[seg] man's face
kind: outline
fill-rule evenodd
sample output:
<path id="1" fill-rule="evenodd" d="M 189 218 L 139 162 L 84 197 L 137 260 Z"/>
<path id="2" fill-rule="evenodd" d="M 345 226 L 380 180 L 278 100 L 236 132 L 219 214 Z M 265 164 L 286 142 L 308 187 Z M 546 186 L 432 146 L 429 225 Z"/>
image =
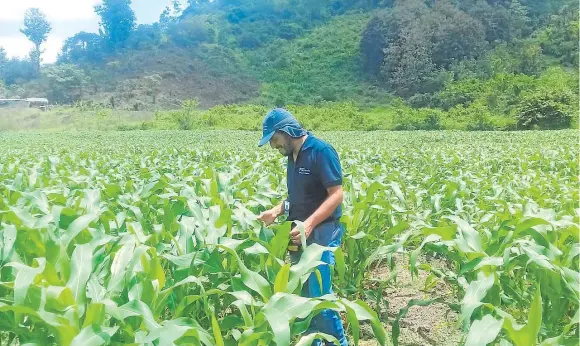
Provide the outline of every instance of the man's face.
<path id="1" fill-rule="evenodd" d="M 280 153 L 281 155 L 285 156 L 289 156 L 292 154 L 292 150 L 291 141 L 290 137 L 282 133 L 278 132 L 276 132 L 270 140 L 270 145 L 273 149 L 277 149 Z"/>

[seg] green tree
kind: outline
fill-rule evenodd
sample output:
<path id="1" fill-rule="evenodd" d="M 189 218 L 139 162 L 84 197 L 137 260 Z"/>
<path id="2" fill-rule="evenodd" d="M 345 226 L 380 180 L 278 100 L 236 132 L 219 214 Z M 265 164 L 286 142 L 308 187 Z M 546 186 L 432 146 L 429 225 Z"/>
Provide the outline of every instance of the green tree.
<path id="1" fill-rule="evenodd" d="M 459 3 L 459 8 L 468 13 L 483 24 L 486 36 L 486 40 L 493 45 L 503 42 L 509 42 L 524 35 L 529 34 L 531 27 L 527 9 L 519 0 L 505 0 L 499 1 L 477 0 L 464 0 Z"/>
<path id="2" fill-rule="evenodd" d="M 8 62 L 7 54 L 4 48 L 2 47 L 0 47 L 0 81 L 3 81 L 4 79 L 4 73 L 6 66 Z"/>
<path id="3" fill-rule="evenodd" d="M 59 62 L 68 63 L 74 63 L 78 64 L 94 62 L 98 62 L 102 60 L 103 56 L 101 37 L 97 34 L 82 31 L 67 39 L 64 43 L 58 59 Z"/>
<path id="4" fill-rule="evenodd" d="M 50 66 L 43 70 L 42 77 L 49 91 L 49 97 L 53 102 L 66 103 L 71 103 L 80 100 L 83 95 L 83 89 L 87 79 L 83 70 L 72 64 L 60 64 Z"/>
<path id="5" fill-rule="evenodd" d="M 105 0 L 100 4 L 95 6 L 95 12 L 101 17 L 100 26 L 100 32 L 102 36 L 104 36 L 107 42 L 112 49 L 116 49 L 122 47 L 136 27 L 136 20 L 134 12 L 131 8 L 131 0 Z"/>
<path id="6" fill-rule="evenodd" d="M 431 9 L 421 0 L 410 0 L 397 3 L 393 10 L 379 14 L 370 21 L 362 36 L 360 46 L 364 69 L 396 95 L 407 98 L 416 94 L 431 93 L 439 91 L 451 75 L 445 70 L 458 61 L 476 58 L 484 52 L 486 46 L 484 29 L 481 23 L 448 1 L 439 1 Z"/>
<path id="7" fill-rule="evenodd" d="M 155 74 L 148 76 L 144 77 L 145 86 L 147 95 L 152 97 L 152 102 L 155 106 L 156 103 L 158 94 L 161 92 L 161 85 L 162 77 L 157 74 Z"/>
<path id="8" fill-rule="evenodd" d="M 31 57 L 35 63 L 36 73 L 38 75 L 40 71 L 41 53 L 40 46 L 45 42 L 52 28 L 50 24 L 46 19 L 45 15 L 37 8 L 30 8 L 25 12 L 24 29 L 19 30 L 34 44 L 35 48 L 31 53 Z"/>
<path id="9" fill-rule="evenodd" d="M 362 67 L 364 71 L 370 79 L 377 79 L 379 76 L 380 69 L 384 61 L 384 47 L 388 46 L 389 34 L 389 29 L 387 25 L 388 17 L 389 16 L 388 12 L 379 12 L 374 16 L 372 17 L 362 33 L 361 40 L 359 46 L 361 53 L 361 59 Z"/>
<path id="10" fill-rule="evenodd" d="M 159 20 L 159 24 L 162 29 L 166 28 L 169 24 L 176 21 L 183 12 L 181 4 L 178 0 L 173 0 L 171 6 L 166 6 L 164 10 L 161 14 Z"/>
<path id="11" fill-rule="evenodd" d="M 526 97 L 519 106 L 517 117 L 517 124 L 519 129 L 561 129 L 570 128 L 574 114 L 578 112 L 573 107 L 573 103 L 577 103 L 578 99 L 572 91 L 562 92 L 550 89 L 548 90 L 539 90 Z"/>
<path id="12" fill-rule="evenodd" d="M 35 63 L 28 59 L 24 59 L 12 58 L 6 61 L 3 73 L 3 78 L 6 85 L 10 86 L 14 84 L 24 83 L 36 78 L 36 72 Z"/>
<path id="13" fill-rule="evenodd" d="M 195 16 L 191 16 L 183 20 L 170 24 L 166 32 L 174 44 L 181 47 L 193 47 L 205 42 L 213 42 L 215 37 L 215 32 L 213 28 L 215 24 L 211 16 L 207 15 L 197 15 Z"/>
<path id="14" fill-rule="evenodd" d="M 429 28 L 427 35 L 432 43 L 432 55 L 433 63 L 438 67 L 448 68 L 453 63 L 460 61 L 477 57 L 485 50 L 487 44 L 485 37 L 483 25 L 469 14 L 458 9 L 450 1 L 439 1 L 434 6 L 431 14 L 426 17 L 424 27 Z"/>
<path id="15" fill-rule="evenodd" d="M 577 6 L 566 6 L 552 16 L 546 28 L 540 31 L 539 35 L 539 41 L 544 52 L 545 53 L 556 58 L 565 65 L 577 68 L 579 63 L 578 59 L 579 55 L 578 49 L 579 35 L 579 14 Z"/>

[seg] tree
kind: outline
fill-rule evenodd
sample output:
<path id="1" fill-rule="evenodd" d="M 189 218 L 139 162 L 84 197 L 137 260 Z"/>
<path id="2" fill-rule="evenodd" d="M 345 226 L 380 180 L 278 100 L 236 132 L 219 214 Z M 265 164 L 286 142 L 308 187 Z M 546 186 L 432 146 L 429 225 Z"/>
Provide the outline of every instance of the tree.
<path id="1" fill-rule="evenodd" d="M 19 83 L 24 83 L 30 81 L 36 77 L 35 63 L 27 59 L 12 58 L 6 61 L 3 73 L 3 78 L 6 85 L 8 86 Z"/>
<path id="2" fill-rule="evenodd" d="M 171 23 L 176 21 L 183 12 L 181 4 L 178 0 L 173 0 L 171 6 L 166 6 L 164 10 L 161 14 L 159 20 L 159 24 L 161 28 L 165 28 Z"/>
<path id="3" fill-rule="evenodd" d="M 49 91 L 49 97 L 53 102 L 70 103 L 80 100 L 83 95 L 83 88 L 86 82 L 86 77 L 84 71 L 76 66 L 71 64 L 60 64 L 51 66 L 43 70 L 42 77 Z"/>
<path id="4" fill-rule="evenodd" d="M 150 25 L 148 24 L 142 24 L 138 26 L 131 36 L 126 42 L 125 46 L 130 49 L 143 50 L 148 50 L 153 49 L 163 40 L 162 32 L 160 28 L 160 24 L 155 23 Z"/>
<path id="5" fill-rule="evenodd" d="M 452 64 L 459 61 L 471 59 L 480 55 L 485 49 L 486 45 L 484 29 L 483 25 L 477 20 L 465 12 L 458 9 L 448 1 L 440 1 L 434 6 L 432 14 L 425 19 L 426 22 L 424 26 L 429 27 L 429 32 L 432 32 L 431 41 L 433 43 L 432 52 L 433 63 L 439 67 L 447 68 Z"/>
<path id="6" fill-rule="evenodd" d="M 136 20 L 134 12 L 130 6 L 132 0 L 103 0 L 103 3 L 94 7 L 97 14 L 101 17 L 100 26 L 100 32 L 102 36 L 104 36 L 111 49 L 116 49 L 124 46 L 124 44 L 130 36 L 136 26 Z"/>
<path id="7" fill-rule="evenodd" d="M 199 15 L 197 16 L 192 16 L 178 22 L 170 24 L 167 30 L 167 34 L 168 36 L 174 44 L 180 47 L 194 47 L 204 42 L 210 42 L 214 41 L 215 32 L 212 27 L 212 19 L 207 15 Z"/>
<path id="8" fill-rule="evenodd" d="M 0 47 L 0 81 L 4 80 L 4 71 L 8 62 L 7 54 L 4 48 L 2 47 Z"/>
<path id="9" fill-rule="evenodd" d="M 36 71 L 37 76 L 40 72 L 40 64 L 41 60 L 40 57 L 42 53 L 40 49 L 41 44 L 45 42 L 52 28 L 50 24 L 46 19 L 45 15 L 37 8 L 30 8 L 25 12 L 24 29 L 19 30 L 36 46 L 31 54 L 31 56 L 35 64 Z"/>
<path id="10" fill-rule="evenodd" d="M 381 69 L 385 62 L 386 54 L 385 52 L 388 47 L 395 45 L 401 46 L 401 40 L 404 31 L 408 32 L 412 31 L 412 26 L 420 24 L 418 19 L 426 17 L 428 9 L 422 0 L 410 0 L 403 2 L 399 2 L 392 10 L 380 12 L 373 16 L 366 27 L 361 38 L 360 47 L 364 70 L 371 76 L 382 79 L 379 75 Z M 396 53 L 395 49 L 390 52 Z"/>
<path id="11" fill-rule="evenodd" d="M 573 92 L 562 92 L 554 90 L 542 90 L 532 94 L 524 99 L 519 107 L 517 115 L 517 125 L 519 129 L 561 129 L 570 128 L 573 116 L 577 112 L 572 105 L 578 101 Z"/>
<path id="12" fill-rule="evenodd" d="M 504 42 L 509 42 L 526 34 L 530 31 L 528 13 L 526 7 L 521 4 L 519 0 L 492 1 L 482 0 L 460 1 L 459 8 L 478 20 L 482 23 L 485 29 L 486 39 L 490 44 L 495 45 Z"/>
<path id="13" fill-rule="evenodd" d="M 157 74 L 154 74 L 149 76 L 144 77 L 144 79 L 146 90 L 146 94 L 150 96 L 152 96 L 152 101 L 155 106 L 158 94 L 161 92 L 161 85 L 162 77 Z"/>
<path id="14" fill-rule="evenodd" d="M 579 62 L 578 60 L 579 54 L 578 50 L 579 32 L 579 17 L 578 8 L 573 6 L 570 7 L 566 6 L 551 17 L 547 27 L 540 31 L 538 36 L 541 47 L 545 53 L 560 60 L 561 63 L 571 67 L 578 67 Z"/>
<path id="15" fill-rule="evenodd" d="M 69 63 L 77 63 L 75 64 L 83 63 L 98 62 L 102 60 L 103 56 L 101 37 L 97 34 L 82 31 L 67 39 L 64 43 L 60 54 L 58 58 L 58 62 Z"/>
<path id="16" fill-rule="evenodd" d="M 387 46 L 388 34 L 386 25 L 382 25 L 386 22 L 387 13 L 379 13 L 371 18 L 362 35 L 359 47 L 361 52 L 362 68 L 372 80 L 378 78 L 381 66 L 383 65 L 384 59 L 384 54 L 383 49 Z"/>
<path id="17" fill-rule="evenodd" d="M 360 47 L 363 63 L 363 68 L 371 78 L 377 81 L 399 96 L 408 98 L 416 94 L 428 94 L 438 91 L 450 77 L 450 73 L 446 71 L 451 65 L 462 61 L 476 58 L 485 51 L 486 46 L 484 29 L 481 23 L 446 0 L 439 1 L 429 8 L 423 0 L 407 0 L 397 3 L 392 10 L 380 13 L 370 20 L 361 38 Z"/>

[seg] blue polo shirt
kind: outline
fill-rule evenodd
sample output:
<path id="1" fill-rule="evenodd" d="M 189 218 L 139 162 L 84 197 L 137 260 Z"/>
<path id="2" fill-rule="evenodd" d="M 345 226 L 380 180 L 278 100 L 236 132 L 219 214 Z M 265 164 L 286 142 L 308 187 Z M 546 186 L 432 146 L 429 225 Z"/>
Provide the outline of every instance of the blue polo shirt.
<path id="1" fill-rule="evenodd" d="M 290 203 L 290 207 L 288 220 L 293 221 L 293 220 L 304 221 L 313 214 L 328 196 L 327 188 L 342 184 L 342 173 L 341 166 L 338 155 L 334 148 L 326 142 L 316 137 L 309 132 L 307 138 L 302 146 L 295 162 L 292 155 L 288 156 L 287 173 L 288 200 Z M 334 221 L 338 221 L 342 214 L 342 205 L 339 205 L 326 221 L 322 222 Z"/>

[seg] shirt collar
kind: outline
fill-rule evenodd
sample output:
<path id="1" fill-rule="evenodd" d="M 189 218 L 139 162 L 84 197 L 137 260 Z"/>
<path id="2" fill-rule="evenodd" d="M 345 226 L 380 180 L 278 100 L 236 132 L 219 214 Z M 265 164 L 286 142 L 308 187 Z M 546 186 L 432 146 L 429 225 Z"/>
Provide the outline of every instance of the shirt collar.
<path id="1" fill-rule="evenodd" d="M 306 139 L 301 148 L 301 151 L 303 151 L 312 147 L 314 144 L 315 137 L 314 136 L 311 132 L 307 132 L 308 137 Z"/>

